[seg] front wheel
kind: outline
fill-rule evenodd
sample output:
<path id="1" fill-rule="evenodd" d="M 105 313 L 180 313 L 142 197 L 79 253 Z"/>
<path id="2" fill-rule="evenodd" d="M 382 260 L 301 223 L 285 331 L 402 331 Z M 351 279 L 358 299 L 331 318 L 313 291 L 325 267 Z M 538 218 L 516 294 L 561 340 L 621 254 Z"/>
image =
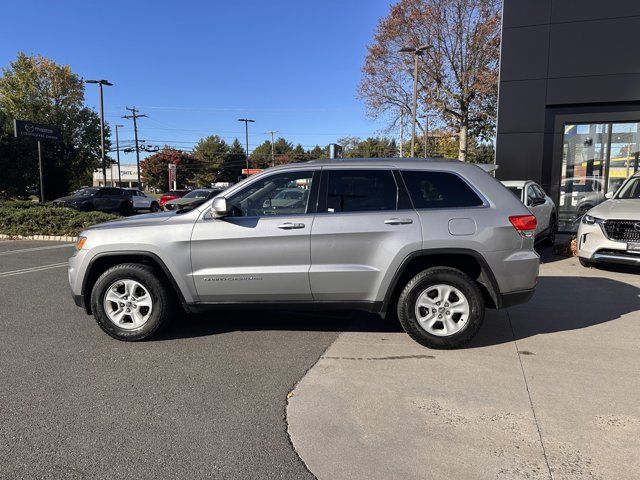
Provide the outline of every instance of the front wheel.
<path id="1" fill-rule="evenodd" d="M 462 346 L 475 336 L 483 322 L 485 306 L 482 294 L 477 284 L 460 270 L 448 267 L 434 267 L 421 272 L 410 280 L 400 294 L 397 307 L 398 318 L 404 330 L 418 343 L 431 348 L 454 348 Z"/>
<path id="2" fill-rule="evenodd" d="M 92 290 L 91 299 L 91 307 L 97 323 L 107 334 L 119 340 L 128 341 L 136 341 L 146 339 L 158 333 L 170 320 L 172 307 L 171 296 L 149 266 L 133 263 L 115 265 L 103 273 L 96 282 Z"/>
<path id="3" fill-rule="evenodd" d="M 159 204 L 156 202 L 152 202 L 150 208 L 150 212 L 154 213 L 158 211 L 159 209 Z"/>

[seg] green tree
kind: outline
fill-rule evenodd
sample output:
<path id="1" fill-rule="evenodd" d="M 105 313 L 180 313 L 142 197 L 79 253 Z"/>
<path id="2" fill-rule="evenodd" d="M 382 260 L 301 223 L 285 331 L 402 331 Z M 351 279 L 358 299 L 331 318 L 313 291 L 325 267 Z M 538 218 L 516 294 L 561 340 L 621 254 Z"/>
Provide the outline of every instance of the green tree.
<path id="1" fill-rule="evenodd" d="M 61 65 L 41 56 L 28 56 L 20 52 L 16 60 L 3 70 L 0 79 L 0 109 L 3 113 L 3 135 L 13 131 L 12 121 L 16 118 L 58 126 L 62 130 L 63 142 L 59 144 L 43 143 L 43 154 L 45 193 L 48 199 L 65 194 L 71 189 L 90 182 L 92 171 L 100 165 L 100 140 L 99 117 L 95 112 L 84 105 L 84 85 L 80 77 L 72 72 L 69 66 Z M 5 139 L 4 143 L 9 145 L 9 161 L 21 169 L 14 178 L 3 175 L 0 179 L 0 195 L 18 195 L 38 185 L 37 154 L 36 143 L 29 139 Z M 106 149 L 111 148 L 108 138 L 109 130 L 106 126 Z"/>
<path id="2" fill-rule="evenodd" d="M 198 167 L 198 162 L 190 153 L 166 146 L 156 153 L 147 157 L 141 161 L 141 175 L 143 176 L 147 186 L 164 190 L 173 188 L 173 185 L 169 185 L 168 174 L 169 164 L 176 164 L 176 182 L 179 189 L 194 185 L 193 179 L 194 175 L 194 169 Z"/>
<path id="3" fill-rule="evenodd" d="M 229 151 L 229 147 L 226 142 L 217 135 L 212 135 L 205 138 L 201 139 L 195 147 L 193 154 L 198 166 L 195 168 L 193 181 L 197 186 L 208 186 L 215 182 L 219 181 L 222 176 L 222 168 Z"/>
<path id="4" fill-rule="evenodd" d="M 308 152 L 308 155 L 310 160 L 326 158 L 328 157 L 327 149 L 323 148 L 318 145 L 315 146 L 315 147 Z"/>
<path id="5" fill-rule="evenodd" d="M 233 182 L 237 182 L 239 177 L 240 177 L 242 168 L 245 168 L 246 157 L 245 150 L 240 141 L 236 138 L 232 143 L 228 150 L 227 154 L 225 156 L 220 175 L 219 181 Z"/>
<path id="6" fill-rule="evenodd" d="M 364 140 L 354 137 L 346 137 L 338 140 L 338 142 L 343 148 L 343 157 L 348 158 L 382 158 L 393 157 L 399 154 L 395 140 L 382 137 L 370 137 Z"/>

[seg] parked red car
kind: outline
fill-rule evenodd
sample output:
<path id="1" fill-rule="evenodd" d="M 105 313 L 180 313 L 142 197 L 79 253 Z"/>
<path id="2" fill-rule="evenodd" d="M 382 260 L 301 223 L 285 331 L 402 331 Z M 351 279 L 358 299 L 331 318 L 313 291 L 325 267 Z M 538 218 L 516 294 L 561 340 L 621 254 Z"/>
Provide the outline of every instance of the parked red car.
<path id="1" fill-rule="evenodd" d="M 188 190 L 173 190 L 167 192 L 163 194 L 160 200 L 160 207 L 164 209 L 164 206 L 166 202 L 174 199 L 183 197 L 187 192 L 188 194 Z"/>

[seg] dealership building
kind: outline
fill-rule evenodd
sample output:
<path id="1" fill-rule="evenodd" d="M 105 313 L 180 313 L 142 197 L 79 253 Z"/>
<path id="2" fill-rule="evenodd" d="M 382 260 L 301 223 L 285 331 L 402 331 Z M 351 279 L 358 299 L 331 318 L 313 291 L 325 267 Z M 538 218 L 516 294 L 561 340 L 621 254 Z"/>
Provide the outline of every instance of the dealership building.
<path id="1" fill-rule="evenodd" d="M 579 218 L 587 209 L 604 200 L 607 193 L 615 191 L 624 180 L 639 169 L 640 87 L 640 57 L 636 49 L 640 27 L 640 0 L 504 0 L 504 6 L 496 151 L 496 161 L 499 166 L 498 177 L 502 179 L 531 179 L 540 183 L 558 205 L 560 230 L 575 231 Z"/>
<path id="2" fill-rule="evenodd" d="M 137 168 L 136 164 L 130 165 L 121 165 L 120 178 L 118 174 L 118 164 L 113 164 L 107 167 L 106 172 L 107 184 L 110 186 L 114 186 L 126 188 L 138 188 Z M 101 168 L 94 171 L 93 176 L 93 187 L 104 186 L 104 179 L 102 170 Z M 144 178 L 142 178 L 142 187 L 144 187 Z M 120 184 L 119 178 L 122 180 Z"/>

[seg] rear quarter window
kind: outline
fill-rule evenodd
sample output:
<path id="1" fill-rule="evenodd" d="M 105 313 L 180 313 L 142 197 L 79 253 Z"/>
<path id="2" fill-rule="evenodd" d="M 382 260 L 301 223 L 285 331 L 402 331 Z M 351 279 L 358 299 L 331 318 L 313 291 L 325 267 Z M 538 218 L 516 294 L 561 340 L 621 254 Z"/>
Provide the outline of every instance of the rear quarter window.
<path id="1" fill-rule="evenodd" d="M 429 171 L 405 171 L 401 173 L 414 205 L 415 209 L 477 207 L 483 205 L 483 201 L 463 179 L 453 173 Z"/>

